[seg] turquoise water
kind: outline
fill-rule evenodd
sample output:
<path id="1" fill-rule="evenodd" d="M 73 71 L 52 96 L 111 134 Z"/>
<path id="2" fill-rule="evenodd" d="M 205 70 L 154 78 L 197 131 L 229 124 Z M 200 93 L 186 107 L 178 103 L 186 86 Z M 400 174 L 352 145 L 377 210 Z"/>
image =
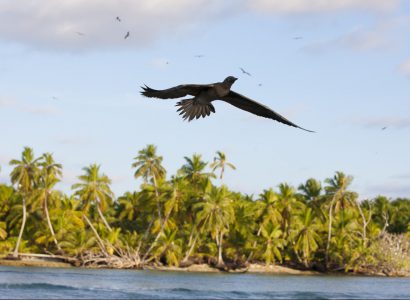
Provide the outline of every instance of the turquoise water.
<path id="1" fill-rule="evenodd" d="M 40 268 L 5 267 L 0 267 L 0 298 L 63 298 L 136 299 L 269 299 L 342 299 L 350 298 L 359 299 L 410 299 L 410 279 L 402 278 L 389 278 L 346 276 L 304 276 L 237 274 L 215 274 L 122 270 L 107 270 Z"/>

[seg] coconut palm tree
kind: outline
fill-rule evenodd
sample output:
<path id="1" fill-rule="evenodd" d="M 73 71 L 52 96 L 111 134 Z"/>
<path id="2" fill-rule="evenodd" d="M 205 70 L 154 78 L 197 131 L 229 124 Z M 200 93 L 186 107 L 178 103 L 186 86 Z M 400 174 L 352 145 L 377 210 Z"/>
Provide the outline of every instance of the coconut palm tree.
<path id="1" fill-rule="evenodd" d="M 312 256 L 312 253 L 318 249 L 318 244 L 320 237 L 318 233 L 320 229 L 320 225 L 315 222 L 315 217 L 312 208 L 306 206 L 303 211 L 298 218 L 299 224 L 296 235 L 295 240 L 295 251 L 298 255 L 301 254 L 303 263 L 307 269 L 309 266 L 310 260 Z"/>
<path id="2" fill-rule="evenodd" d="M 43 209 L 52 238 L 58 250 L 61 250 L 57 240 L 55 234 L 50 218 L 48 206 L 48 202 L 52 195 L 52 190 L 55 184 L 59 182 L 62 176 L 62 165 L 55 162 L 53 157 L 51 153 L 46 153 L 42 155 L 42 160 L 39 164 L 40 167 L 38 187 L 36 189 L 33 194 L 33 198 L 40 204 Z"/>
<path id="3" fill-rule="evenodd" d="M 210 177 L 214 178 L 215 176 L 213 173 L 205 172 L 204 171 L 208 163 L 202 160 L 201 155 L 199 154 L 195 154 L 190 158 L 185 156 L 184 158 L 186 162 L 181 168 L 179 171 L 180 174 L 193 184 L 197 185 L 201 183 L 203 181 Z"/>
<path id="4" fill-rule="evenodd" d="M 136 169 L 134 176 L 136 178 L 142 177 L 145 183 L 148 183 L 149 180 L 153 180 L 152 181 L 155 191 L 157 205 L 157 209 L 159 221 L 162 227 L 163 222 L 162 217 L 161 208 L 159 200 L 159 195 L 158 188 L 157 184 L 158 180 L 164 179 L 166 175 L 166 171 L 162 164 L 163 157 L 156 154 L 157 149 L 155 145 L 149 144 L 143 149 L 139 151 L 137 156 L 133 158 L 135 161 L 131 166 Z"/>
<path id="5" fill-rule="evenodd" d="M 347 190 L 353 179 L 351 176 L 347 176 L 342 172 L 337 171 L 333 178 L 328 178 L 324 181 L 329 185 L 325 187 L 326 195 L 329 200 L 328 225 L 328 234 L 326 247 L 325 258 L 326 267 L 329 268 L 329 255 L 330 245 L 332 234 L 333 215 L 336 210 L 340 209 L 344 210 L 346 207 L 349 200 L 349 194 Z"/>
<path id="6" fill-rule="evenodd" d="M 234 221 L 234 212 L 232 204 L 233 199 L 231 194 L 225 186 L 219 187 L 212 187 L 204 194 L 204 201 L 195 204 L 195 208 L 198 212 L 197 217 L 198 217 L 198 221 L 202 223 L 206 231 L 210 232 L 211 237 L 215 239 L 218 250 L 218 258 L 217 265 L 221 266 L 225 265 L 222 257 L 223 241 L 224 236 L 229 230 L 229 225 Z"/>
<path id="7" fill-rule="evenodd" d="M 71 189 L 75 190 L 75 194 L 79 197 L 83 204 L 83 212 L 87 213 L 92 205 L 95 205 L 98 213 L 106 228 L 110 231 L 112 230 L 105 217 L 103 213 L 111 202 L 113 197 L 113 193 L 110 187 L 111 181 L 108 176 L 104 174 L 100 174 L 100 166 L 96 164 L 92 164 L 88 167 L 83 167 L 84 174 L 78 177 L 80 183 L 73 184 Z"/>
<path id="8" fill-rule="evenodd" d="M 282 223 L 281 228 L 284 234 L 286 240 L 290 234 L 291 224 L 296 211 L 298 212 L 303 207 L 303 203 L 298 200 L 295 190 L 291 186 L 286 183 L 281 183 L 279 186 L 279 192 L 278 197 Z"/>
<path id="9" fill-rule="evenodd" d="M 263 226 L 261 231 L 262 237 L 264 241 L 261 248 L 262 253 L 262 257 L 267 265 L 269 265 L 275 262 L 275 259 L 282 263 L 282 257 L 281 250 L 283 249 L 286 242 L 283 238 L 283 233 L 279 224 L 277 225 L 273 225 L 271 221 Z"/>
<path id="10" fill-rule="evenodd" d="M 227 161 L 225 153 L 220 151 L 217 151 L 216 153 L 217 155 L 214 159 L 210 166 L 211 167 L 213 172 L 217 171 L 215 170 L 217 169 L 221 169 L 220 178 L 222 180 L 224 173 L 226 167 L 230 167 L 231 169 L 236 170 L 236 167 L 231 163 Z"/>
<path id="11" fill-rule="evenodd" d="M 16 188 L 21 195 L 22 205 L 22 211 L 23 213 L 21 226 L 16 245 L 13 254 L 14 257 L 18 257 L 18 252 L 24 230 L 26 222 L 27 217 L 27 213 L 26 202 L 30 196 L 37 182 L 39 174 L 39 170 L 38 165 L 40 158 L 35 158 L 34 154 L 32 149 L 26 146 L 23 151 L 21 156 L 21 160 L 17 160 L 15 159 L 11 160 L 9 164 L 14 167 L 10 175 L 11 177 L 11 181 L 16 187 Z"/>

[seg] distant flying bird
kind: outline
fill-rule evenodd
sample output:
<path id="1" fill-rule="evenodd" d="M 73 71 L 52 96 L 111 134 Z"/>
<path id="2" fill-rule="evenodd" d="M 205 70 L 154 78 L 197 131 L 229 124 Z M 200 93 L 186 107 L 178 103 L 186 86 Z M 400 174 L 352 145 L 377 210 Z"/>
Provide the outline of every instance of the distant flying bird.
<path id="1" fill-rule="evenodd" d="M 211 112 L 215 113 L 215 109 L 211 101 L 221 100 L 226 102 L 241 109 L 262 117 L 269 118 L 287 125 L 305 130 L 305 131 L 314 132 L 303 128 L 291 122 L 284 117 L 264 105 L 231 90 L 231 87 L 238 78 L 229 75 L 224 81 L 210 84 L 183 84 L 163 90 L 155 90 L 145 85 L 142 89 L 141 94 L 147 97 L 165 99 L 173 99 L 183 97 L 190 95 L 195 97 L 178 101 L 176 106 L 179 106 L 178 112 L 184 119 L 189 121 L 203 117 L 209 116 Z"/>
<path id="2" fill-rule="evenodd" d="M 85 34 L 81 32 L 77 32 L 79 31 L 75 32 L 77 35 L 84 36 Z"/>
<path id="3" fill-rule="evenodd" d="M 304 38 L 300 36 L 299 36 L 293 37 L 294 40 L 300 40 Z"/>
<path id="4" fill-rule="evenodd" d="M 382 128 L 382 130 L 386 130 L 387 128 L 387 126 L 386 126 Z"/>
<path id="5" fill-rule="evenodd" d="M 121 20 L 119 16 L 117 16 L 116 19 L 118 22 L 121 22 Z"/>
<path id="6" fill-rule="evenodd" d="M 54 100 L 58 100 L 58 97 L 54 96 L 52 96 L 53 101 Z"/>
<path id="7" fill-rule="evenodd" d="M 262 86 L 262 83 L 259 83 L 258 86 Z"/>
<path id="8" fill-rule="evenodd" d="M 243 69 L 244 68 L 240 68 L 240 69 L 242 72 L 243 73 L 249 76 L 251 76 L 251 74 Z"/>
<path id="9" fill-rule="evenodd" d="M 126 39 L 130 36 L 130 32 L 128 30 L 126 34 L 124 37 L 124 39 Z"/>
<path id="10" fill-rule="evenodd" d="M 195 55 L 196 58 L 201 58 L 205 56 L 201 54 L 200 54 L 199 55 Z"/>

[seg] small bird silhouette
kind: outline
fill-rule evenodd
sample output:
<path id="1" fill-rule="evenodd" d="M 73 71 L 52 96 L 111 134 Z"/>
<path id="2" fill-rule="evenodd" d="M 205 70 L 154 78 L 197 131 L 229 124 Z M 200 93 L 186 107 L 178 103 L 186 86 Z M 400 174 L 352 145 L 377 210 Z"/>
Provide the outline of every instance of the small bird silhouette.
<path id="1" fill-rule="evenodd" d="M 121 18 L 118 16 L 117 15 L 116 20 L 119 22 L 121 22 Z"/>
<path id="2" fill-rule="evenodd" d="M 294 40 L 300 40 L 304 38 L 300 36 L 299 36 L 293 37 Z"/>
<path id="3" fill-rule="evenodd" d="M 85 34 L 81 32 L 77 32 L 79 31 L 75 32 L 76 34 L 80 36 L 84 36 Z"/>
<path id="4" fill-rule="evenodd" d="M 199 54 L 194 56 L 197 58 L 201 58 L 205 56 L 203 54 Z"/>
<path id="5" fill-rule="evenodd" d="M 262 83 L 259 83 L 258 86 L 262 86 Z"/>
<path id="6" fill-rule="evenodd" d="M 177 111 L 184 119 L 190 121 L 194 119 L 204 118 L 212 113 L 216 113 L 212 102 L 216 100 L 222 100 L 238 108 L 259 116 L 272 119 L 281 123 L 307 131 L 312 132 L 297 125 L 288 120 L 268 107 L 231 90 L 231 87 L 238 78 L 229 75 L 224 81 L 210 84 L 183 84 L 163 90 L 155 90 L 145 85 L 142 88 L 141 94 L 147 97 L 165 99 L 172 99 L 184 97 L 188 95 L 194 96 L 192 98 L 180 100 L 175 106 L 179 106 Z"/>
<path id="7" fill-rule="evenodd" d="M 53 101 L 54 100 L 58 100 L 58 97 L 54 96 L 52 96 Z"/>
<path id="8" fill-rule="evenodd" d="M 124 37 L 124 39 L 126 39 L 130 36 L 130 32 L 128 30 L 126 34 Z"/>
<path id="9" fill-rule="evenodd" d="M 387 126 L 386 126 L 382 128 L 382 130 L 386 130 L 387 128 Z"/>
<path id="10" fill-rule="evenodd" d="M 242 72 L 243 73 L 249 76 L 251 76 L 251 74 L 243 69 L 243 68 L 240 67 L 240 69 Z"/>

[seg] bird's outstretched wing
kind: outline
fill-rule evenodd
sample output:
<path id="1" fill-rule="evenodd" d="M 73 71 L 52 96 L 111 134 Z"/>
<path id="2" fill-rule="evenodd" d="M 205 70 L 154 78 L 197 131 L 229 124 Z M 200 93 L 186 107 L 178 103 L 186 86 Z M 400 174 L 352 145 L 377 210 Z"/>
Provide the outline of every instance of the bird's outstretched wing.
<path id="1" fill-rule="evenodd" d="M 228 103 L 241 109 L 262 117 L 269 118 L 287 125 L 298 128 L 310 132 L 315 132 L 310 130 L 305 129 L 293 123 L 284 117 L 272 110 L 268 107 L 253 100 L 231 90 L 230 93 L 220 99 Z"/>
<path id="2" fill-rule="evenodd" d="M 196 96 L 201 92 L 214 86 L 212 84 L 208 85 L 188 84 L 183 85 L 179 85 L 168 89 L 160 90 L 156 90 L 149 87 L 145 85 L 145 86 L 140 87 L 144 90 L 140 93 L 147 97 L 151 97 L 163 99 L 171 99 L 183 97 L 189 95 Z"/>

